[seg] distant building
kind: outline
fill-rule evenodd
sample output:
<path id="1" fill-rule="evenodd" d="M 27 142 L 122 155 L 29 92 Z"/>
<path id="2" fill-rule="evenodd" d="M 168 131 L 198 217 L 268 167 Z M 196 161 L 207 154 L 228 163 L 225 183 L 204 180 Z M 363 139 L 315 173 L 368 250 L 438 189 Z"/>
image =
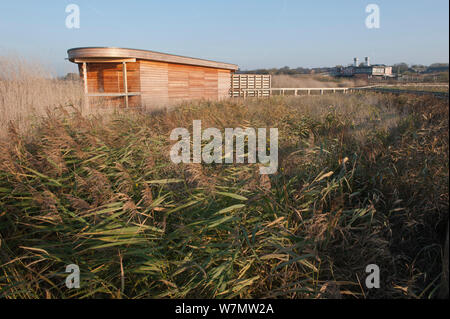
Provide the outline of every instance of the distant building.
<path id="1" fill-rule="evenodd" d="M 109 101 L 113 105 L 123 105 L 127 107 L 146 107 L 156 109 L 175 103 L 196 99 L 221 100 L 230 97 L 231 81 L 231 75 L 238 69 L 237 65 L 152 51 L 118 48 L 92 47 L 88 48 L 76 48 L 68 50 L 69 61 L 78 64 L 80 74 L 83 80 L 87 105 L 90 99 L 96 100 L 100 99 Z"/>
<path id="2" fill-rule="evenodd" d="M 336 73 L 337 76 L 350 77 L 356 76 L 360 77 L 364 76 L 369 78 L 374 77 L 393 77 L 392 71 L 392 67 L 381 64 L 370 64 L 369 57 L 365 57 L 365 62 L 359 65 L 358 64 L 358 58 L 354 58 L 354 64 L 346 67 L 341 67 L 337 68 Z"/>

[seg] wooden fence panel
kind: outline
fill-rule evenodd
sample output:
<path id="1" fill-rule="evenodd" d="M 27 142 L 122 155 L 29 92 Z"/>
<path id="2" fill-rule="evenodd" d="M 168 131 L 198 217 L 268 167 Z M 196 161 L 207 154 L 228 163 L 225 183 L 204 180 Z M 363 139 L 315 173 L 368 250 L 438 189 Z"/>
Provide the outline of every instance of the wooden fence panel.
<path id="1" fill-rule="evenodd" d="M 270 96 L 271 80 L 271 75 L 253 74 L 233 74 L 231 80 L 231 97 L 244 97 L 244 93 L 249 97 L 256 97 L 258 96 L 262 97 L 266 97 Z"/>

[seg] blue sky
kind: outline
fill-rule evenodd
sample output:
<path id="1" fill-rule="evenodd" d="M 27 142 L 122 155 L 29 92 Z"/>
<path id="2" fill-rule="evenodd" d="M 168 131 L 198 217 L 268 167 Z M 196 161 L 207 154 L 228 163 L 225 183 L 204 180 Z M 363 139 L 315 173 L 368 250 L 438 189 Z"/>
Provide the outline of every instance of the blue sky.
<path id="1" fill-rule="evenodd" d="M 69 62 L 65 61 L 67 48 L 86 46 L 112 46 L 152 50 L 234 63 L 245 69 L 277 67 L 317 67 L 351 63 L 354 57 L 370 56 L 372 62 L 390 64 L 401 62 L 426 64 L 449 61 L 449 0 L 341 0 L 304 0 L 221 0 L 160 1 L 148 0 L 77 0 L 5 1 L 0 1 L 0 54 L 18 54 L 23 57 L 37 59 L 60 75 L 77 69 Z M 80 29 L 68 29 L 65 25 L 66 16 L 65 7 L 72 2 L 80 7 Z M 365 25 L 366 14 L 365 9 L 372 2 L 380 7 L 380 29 L 368 29 Z"/>

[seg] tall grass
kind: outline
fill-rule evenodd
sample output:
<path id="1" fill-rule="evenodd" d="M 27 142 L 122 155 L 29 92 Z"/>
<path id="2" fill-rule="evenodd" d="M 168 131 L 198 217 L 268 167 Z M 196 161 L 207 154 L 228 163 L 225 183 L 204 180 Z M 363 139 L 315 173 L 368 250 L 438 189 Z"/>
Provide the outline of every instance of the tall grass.
<path id="1" fill-rule="evenodd" d="M 188 103 L 175 110 L 153 114 L 113 114 L 109 118 L 69 112 L 49 113 L 33 131 L 23 135 L 13 129 L 0 147 L 0 295 L 6 298 L 280 298 L 400 298 L 434 298 L 440 286 L 441 268 L 440 230 L 448 217 L 448 108 L 445 102 L 426 97 L 416 98 L 369 94 L 294 98 L 280 97 L 258 100 Z M 279 131 L 280 166 L 277 175 L 260 176 L 256 164 L 207 164 L 174 165 L 169 158 L 169 133 L 175 127 L 191 128 L 193 119 L 201 119 L 203 127 L 277 127 Z M 373 262 L 381 267 L 382 289 L 367 290 L 364 285 L 365 267 Z M 81 268 L 81 289 L 69 290 L 64 286 L 66 265 L 74 263 Z"/>
<path id="2" fill-rule="evenodd" d="M 353 79 L 335 78 L 330 76 L 312 75 L 272 75 L 272 86 L 275 88 L 319 88 L 342 87 L 351 87 L 364 86 L 368 84 L 367 80 L 361 79 Z"/>
<path id="3" fill-rule="evenodd" d="M 438 85 L 434 86 L 429 84 L 427 85 L 402 85 L 394 86 L 396 85 L 390 86 L 386 86 L 384 87 L 390 89 L 403 90 L 416 90 L 420 91 L 441 92 L 449 92 L 449 86 L 447 85 Z"/>
<path id="4" fill-rule="evenodd" d="M 22 130 L 27 130 L 37 118 L 56 108 L 69 105 L 80 106 L 83 100 L 83 91 L 81 83 L 77 81 L 66 81 L 58 80 L 37 62 L 33 62 L 18 57 L 0 56 L 0 136 L 4 136 L 4 133 L 9 124 L 13 123 L 18 128 Z"/>

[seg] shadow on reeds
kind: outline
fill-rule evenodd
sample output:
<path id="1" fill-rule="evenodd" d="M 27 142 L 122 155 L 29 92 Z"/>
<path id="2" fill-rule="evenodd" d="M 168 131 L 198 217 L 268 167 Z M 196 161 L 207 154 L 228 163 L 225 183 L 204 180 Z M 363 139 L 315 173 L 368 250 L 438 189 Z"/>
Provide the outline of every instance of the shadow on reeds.
<path id="1" fill-rule="evenodd" d="M 442 101 L 424 97 L 415 99 L 371 94 L 310 98 L 276 98 L 260 100 L 191 103 L 175 110 L 153 114 L 121 112 L 110 116 L 83 116 L 78 112 L 48 113 L 28 135 L 11 130 L 8 139 L 0 144 L 0 295 L 6 298 L 321 298 L 436 298 L 441 284 L 442 229 L 448 219 L 448 106 Z M 176 127 L 191 127 L 193 119 L 201 119 L 203 127 L 279 127 L 280 166 L 277 175 L 259 176 L 257 165 L 174 165 L 169 158 L 169 132 Z M 65 266 L 76 263 L 81 268 L 81 289 L 68 290 L 65 286 Z M 381 289 L 365 288 L 365 267 L 373 262 L 381 268 Z"/>

